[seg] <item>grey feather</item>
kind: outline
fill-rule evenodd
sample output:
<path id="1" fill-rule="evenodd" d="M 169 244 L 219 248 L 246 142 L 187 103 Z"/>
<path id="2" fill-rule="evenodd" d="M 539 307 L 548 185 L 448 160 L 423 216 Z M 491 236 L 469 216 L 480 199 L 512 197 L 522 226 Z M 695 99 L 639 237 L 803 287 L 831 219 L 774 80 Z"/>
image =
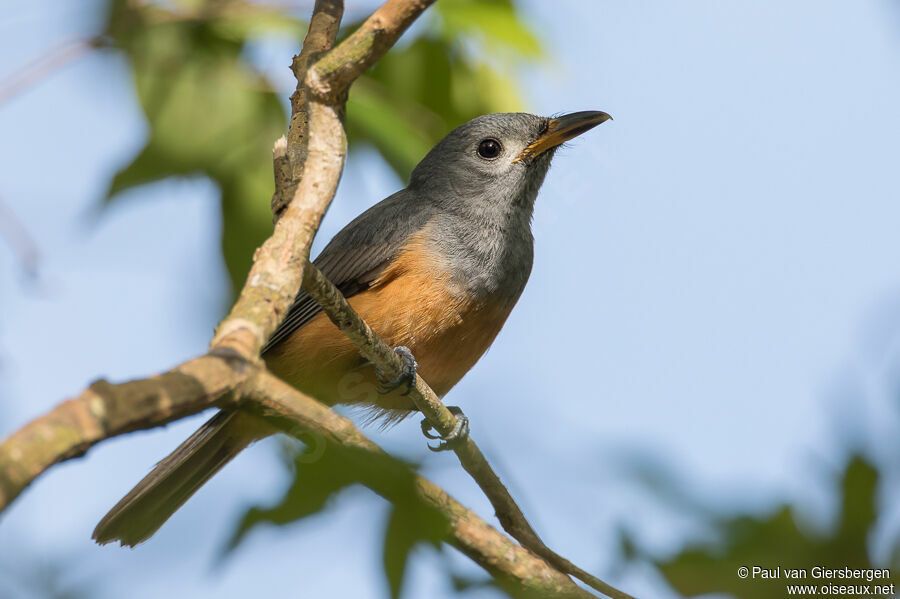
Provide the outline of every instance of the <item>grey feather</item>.
<path id="1" fill-rule="evenodd" d="M 231 432 L 245 428 L 240 419 L 253 417 L 235 410 L 221 410 L 162 461 L 124 497 L 117 503 L 97 525 L 93 533 L 93 539 L 102 545 L 117 540 L 123 545 L 133 546 L 149 538 L 211 477 L 229 461 L 254 440 L 243 435 L 236 436 Z"/>

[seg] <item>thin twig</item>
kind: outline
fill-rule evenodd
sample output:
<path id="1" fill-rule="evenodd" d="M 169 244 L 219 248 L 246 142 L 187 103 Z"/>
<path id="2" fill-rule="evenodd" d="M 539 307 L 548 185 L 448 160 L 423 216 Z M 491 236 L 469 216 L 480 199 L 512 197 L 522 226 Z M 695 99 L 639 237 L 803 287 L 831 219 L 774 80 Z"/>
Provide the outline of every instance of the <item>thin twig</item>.
<path id="1" fill-rule="evenodd" d="M 339 98 L 349 88 L 350 84 L 383 56 L 405 30 L 434 0 L 389 0 L 381 6 L 356 30 L 341 44 L 321 58 L 309 72 L 307 83 L 313 93 L 320 98 L 334 100 Z"/>
<path id="2" fill-rule="evenodd" d="M 574 576 L 586 584 L 614 599 L 633 599 L 632 597 L 578 567 L 546 546 L 534 530 L 509 492 L 470 436 L 454 450 L 462 465 L 488 497 L 503 528 L 525 547 L 563 571 Z M 357 347 L 364 358 L 371 362 L 389 377 L 397 377 L 402 371 L 402 361 L 389 345 L 381 339 L 350 305 L 337 288 L 311 263 L 304 270 L 303 289 L 317 301 L 331 320 Z M 414 386 L 408 396 L 438 432 L 445 436 L 455 429 L 458 419 L 444 405 L 427 383 L 417 374 Z"/>
<path id="3" fill-rule="evenodd" d="M 0 237 L 4 237 L 10 247 L 16 255 L 25 273 L 32 278 L 37 276 L 40 259 L 40 253 L 36 244 L 27 230 L 4 201 L 0 197 Z"/>
<path id="4" fill-rule="evenodd" d="M 0 106 L 4 103 L 33 85 L 84 55 L 89 51 L 102 45 L 102 40 L 99 36 L 85 39 L 66 40 L 31 61 L 0 84 Z"/>
<path id="5" fill-rule="evenodd" d="M 81 455 L 98 442 L 127 432 L 161 425 L 216 405 L 244 380 L 250 366 L 239 357 L 219 351 L 218 355 L 206 355 L 187 362 L 165 373 L 148 378 L 115 385 L 99 379 L 75 397 L 58 405 L 51 411 L 27 424 L 0 443 L 0 513 L 36 478 L 54 464 Z"/>
<path id="6" fill-rule="evenodd" d="M 423 477 L 416 476 L 416 487 L 420 497 L 435 507 L 450 520 L 450 543 L 488 570 L 493 576 L 516 583 L 514 588 L 522 589 L 536 597 L 572 597 L 587 598 L 593 596 L 572 583 L 570 579 L 553 567 L 548 567 L 544 560 L 515 545 L 471 511 L 460 504 L 438 487 Z M 248 381 L 248 388 L 252 389 L 257 403 L 282 411 L 291 424 L 300 423 L 306 432 L 339 442 L 343 447 L 361 449 L 379 458 L 382 463 L 389 463 L 391 468 L 398 468 L 400 463 L 363 435 L 352 423 L 324 405 L 308 397 L 269 373 L 260 371 L 254 381 Z M 365 484 L 388 499 L 393 499 L 390 485 L 385 486 L 385 476 L 377 476 Z"/>
<path id="7" fill-rule="evenodd" d="M 311 263 L 304 270 L 303 289 L 319 303 L 325 313 L 340 330 L 356 345 L 363 357 L 377 366 L 387 378 L 396 378 L 403 372 L 403 361 L 371 328 L 353 309 L 337 288 Z M 445 406 L 421 376 L 416 375 L 416 380 L 409 394 L 410 398 L 438 432 L 445 436 L 451 433 L 457 425 L 457 418 Z"/>

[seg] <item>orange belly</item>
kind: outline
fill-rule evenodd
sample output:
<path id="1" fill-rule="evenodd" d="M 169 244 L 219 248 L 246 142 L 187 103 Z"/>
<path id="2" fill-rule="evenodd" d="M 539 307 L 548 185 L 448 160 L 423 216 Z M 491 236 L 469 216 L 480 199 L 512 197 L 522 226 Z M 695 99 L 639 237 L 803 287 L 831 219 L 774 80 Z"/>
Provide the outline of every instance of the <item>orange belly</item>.
<path id="1" fill-rule="evenodd" d="M 463 289 L 454 284 L 439 259 L 427 250 L 420 235 L 412 240 L 370 288 L 350 298 L 349 303 L 390 346 L 408 346 L 418 362 L 418 374 L 442 397 L 468 372 L 490 345 L 502 327 L 512 307 L 498 302 L 472 301 Z M 378 393 L 378 383 L 373 366 L 365 365 L 355 346 L 321 312 L 308 323 L 270 351 L 266 357 L 267 364 L 274 373 L 299 389 L 328 404 L 366 404 L 400 417 L 414 406 L 402 389 L 383 395 Z"/>

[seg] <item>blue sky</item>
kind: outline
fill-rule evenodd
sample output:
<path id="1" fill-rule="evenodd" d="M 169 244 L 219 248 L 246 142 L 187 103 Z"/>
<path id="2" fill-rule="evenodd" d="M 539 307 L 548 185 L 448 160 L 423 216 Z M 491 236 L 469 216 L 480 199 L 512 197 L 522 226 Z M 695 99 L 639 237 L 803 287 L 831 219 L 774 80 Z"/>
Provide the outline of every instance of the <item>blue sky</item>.
<path id="1" fill-rule="evenodd" d="M 796 500 L 812 521 L 825 524 L 830 513 L 828 486 L 848 442 L 862 445 L 874 456 L 897 455 L 897 367 L 900 362 L 900 213 L 897 144 L 900 123 L 900 12 L 889 0 L 764 2 L 532 1 L 522 4 L 552 58 L 521 73 L 529 111 L 545 114 L 600 108 L 616 117 L 557 154 L 535 213 L 536 261 L 530 284 L 494 347 L 448 397 L 472 418 L 473 433 L 549 544 L 581 565 L 648 596 L 673 597 L 650 571 L 615 566 L 615 530 L 624 525 L 658 551 L 672 550 L 695 523 L 662 505 L 628 475 L 628 465 L 649 456 L 670 466 L 686 488 L 716 505 L 762 510 L 777 500 Z M 12 254 L 0 248 L 0 431 L 5 435 L 99 377 L 118 380 L 158 372 L 202 351 L 225 305 L 226 279 L 218 251 L 219 220 L 215 188 L 201 180 L 165 182 L 137 191 L 101 216 L 95 210 L 110 175 L 139 149 L 146 133 L 123 62 L 110 55 L 90 55 L 0 107 L 0 196 L 33 235 L 42 253 L 41 277 L 35 283 L 23 282 Z M 0 520 L 0 585 L 13 584 L 22 597 L 38 596 L 23 580 L 46 560 L 62 562 L 64 584 L 89 584 L 94 596 L 241 597 L 253 590 L 263 595 L 384 597 L 379 548 L 386 505 L 363 490 L 348 492 L 327 512 L 293 527 L 257 531 L 219 567 L 215 559 L 238 514 L 250 503 L 274 501 L 287 480 L 277 461 L 277 441 L 255 446 L 221 473 L 149 542 L 133 551 L 93 546 L 89 533 L 108 507 L 206 416 L 114 440 L 46 474 Z M 94 30 L 92 3 L 61 7 L 50 0 L 35 0 L 25 8 L 0 8 L 0 79 L 60 40 Z M 366 207 L 402 186 L 375 155 L 353 155 L 316 247 Z M 425 473 L 488 519 L 492 511 L 452 456 L 427 454 L 414 420 L 386 432 L 366 430 L 387 448 L 425 461 Z M 418 595 L 446 596 L 439 556 L 423 549 L 407 583 Z M 281 84 L 288 84 L 289 45 L 275 39 L 257 54 Z M 884 531 L 900 527 L 897 509 L 885 517 Z M 445 551 L 458 571 L 473 572 L 465 560 Z"/>

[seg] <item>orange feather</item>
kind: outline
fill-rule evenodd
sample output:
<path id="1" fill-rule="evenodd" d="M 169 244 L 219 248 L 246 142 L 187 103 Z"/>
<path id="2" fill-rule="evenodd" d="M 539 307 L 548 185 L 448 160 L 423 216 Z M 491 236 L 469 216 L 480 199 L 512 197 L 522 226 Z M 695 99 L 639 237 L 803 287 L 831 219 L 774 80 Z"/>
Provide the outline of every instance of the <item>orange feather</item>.
<path id="1" fill-rule="evenodd" d="M 473 301 L 465 289 L 453 281 L 442 259 L 427 247 L 427 227 L 412 238 L 368 289 L 351 297 L 348 302 L 390 346 L 408 346 L 418 361 L 418 372 L 440 397 L 446 394 L 471 368 L 492 343 L 510 313 L 512 306 Z M 400 389 L 384 395 L 378 394 L 378 383 L 373 366 L 365 364 L 354 345 L 321 313 L 267 353 L 266 362 L 274 373 L 299 389 L 328 404 L 363 404 L 386 410 L 411 410 L 415 407 Z"/>

